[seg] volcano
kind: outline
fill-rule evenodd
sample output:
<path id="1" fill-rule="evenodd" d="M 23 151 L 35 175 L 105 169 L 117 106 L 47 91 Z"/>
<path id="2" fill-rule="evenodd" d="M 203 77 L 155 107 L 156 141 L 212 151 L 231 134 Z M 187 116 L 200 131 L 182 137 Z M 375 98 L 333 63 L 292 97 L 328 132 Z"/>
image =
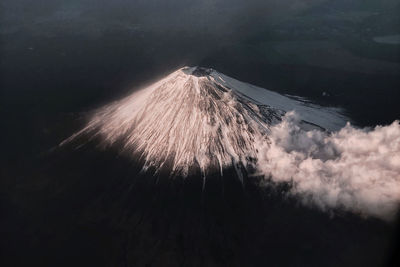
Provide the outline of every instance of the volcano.
<path id="1" fill-rule="evenodd" d="M 295 110 L 302 118 L 301 127 L 307 129 L 314 128 L 332 130 L 340 128 L 345 125 L 346 120 L 339 109 L 327 108 L 323 109 L 300 98 L 284 96 L 250 84 L 244 83 L 209 68 L 195 67 L 183 67 L 152 85 L 105 106 L 95 111 L 84 128 L 67 140 L 63 144 L 81 135 L 98 136 L 105 147 L 119 144 L 122 151 L 134 158 L 143 160 L 144 171 L 153 166 L 158 170 L 168 169 L 172 175 L 186 176 L 191 172 L 199 170 L 205 177 L 208 172 L 218 171 L 222 174 L 224 169 L 233 166 L 240 174 L 240 169 L 249 169 L 256 161 L 258 143 L 268 144 L 270 127 L 278 123 L 287 110 Z"/>

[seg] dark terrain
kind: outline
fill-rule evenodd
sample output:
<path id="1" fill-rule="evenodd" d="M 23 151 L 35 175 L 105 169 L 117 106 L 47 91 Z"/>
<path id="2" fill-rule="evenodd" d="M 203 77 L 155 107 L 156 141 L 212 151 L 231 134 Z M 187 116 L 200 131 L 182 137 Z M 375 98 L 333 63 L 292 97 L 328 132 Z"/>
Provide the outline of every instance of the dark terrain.
<path id="1" fill-rule="evenodd" d="M 150 83 L 184 65 L 211 67 L 234 78 L 283 93 L 308 97 L 318 104 L 343 107 L 355 124 L 363 127 L 390 123 L 400 118 L 400 44 L 383 44 L 372 41 L 374 37 L 399 34 L 400 4 L 393 0 L 381 1 L 314 1 L 295 12 L 276 3 L 276 11 L 260 1 L 251 1 L 247 4 L 218 2 L 213 6 L 203 8 L 192 3 L 187 6 L 176 0 L 168 5 L 153 1 L 132 3 L 121 0 L 110 3 L 106 1 L 35 1 L 35 5 L 29 2 L 7 0 L 1 3 L 0 98 L 2 152 L 0 170 L 0 249 L 2 266 L 382 266 L 396 263 L 390 261 L 397 248 L 395 240 L 399 230 L 396 224 L 336 211 L 326 212 L 304 207 L 300 202 L 287 196 L 285 185 L 260 188 L 256 177 L 247 177 L 243 186 L 231 170 L 223 177 L 208 177 L 204 192 L 200 176 L 170 179 L 162 175 L 140 174 L 139 164 L 112 150 L 103 151 L 98 149 L 95 142 L 77 149 L 73 146 L 58 148 L 58 144 L 82 127 L 89 111 Z"/>

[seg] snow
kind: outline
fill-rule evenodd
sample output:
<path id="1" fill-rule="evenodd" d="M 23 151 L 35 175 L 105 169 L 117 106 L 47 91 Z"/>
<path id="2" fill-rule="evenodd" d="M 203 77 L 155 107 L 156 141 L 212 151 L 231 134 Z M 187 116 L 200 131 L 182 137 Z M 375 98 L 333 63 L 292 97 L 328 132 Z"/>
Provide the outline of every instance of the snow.
<path id="1" fill-rule="evenodd" d="M 237 80 L 216 71 L 213 71 L 211 75 L 214 79 L 224 85 L 237 91 L 251 99 L 268 106 L 288 112 L 289 111 L 294 111 L 304 120 L 320 126 L 330 131 L 335 131 L 340 129 L 345 126 L 350 119 L 343 115 L 343 110 L 339 108 L 326 107 L 322 107 L 315 104 L 312 104 L 300 97 L 288 97 L 269 90 L 246 83 Z"/>

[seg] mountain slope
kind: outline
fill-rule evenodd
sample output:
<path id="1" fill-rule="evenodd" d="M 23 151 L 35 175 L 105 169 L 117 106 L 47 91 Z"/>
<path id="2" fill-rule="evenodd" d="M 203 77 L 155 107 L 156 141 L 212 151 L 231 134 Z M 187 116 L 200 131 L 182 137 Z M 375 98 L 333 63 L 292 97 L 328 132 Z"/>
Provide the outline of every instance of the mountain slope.
<path id="1" fill-rule="evenodd" d="M 239 169 L 253 164 L 257 153 L 257 142 L 268 143 L 269 127 L 278 123 L 285 110 L 296 110 L 312 123 L 332 128 L 344 125 L 344 119 L 334 110 L 327 110 L 293 99 L 241 82 L 210 69 L 195 67 L 186 67 L 176 71 L 147 88 L 136 92 L 120 100 L 105 106 L 96 111 L 85 128 L 68 140 L 84 133 L 101 136 L 104 146 L 122 142 L 122 150 L 144 160 L 144 169 L 154 166 L 157 170 L 167 168 L 174 174 L 187 175 L 192 168 L 199 169 L 205 174 L 209 170 L 218 170 L 222 173 L 224 168 L 231 166 Z"/>

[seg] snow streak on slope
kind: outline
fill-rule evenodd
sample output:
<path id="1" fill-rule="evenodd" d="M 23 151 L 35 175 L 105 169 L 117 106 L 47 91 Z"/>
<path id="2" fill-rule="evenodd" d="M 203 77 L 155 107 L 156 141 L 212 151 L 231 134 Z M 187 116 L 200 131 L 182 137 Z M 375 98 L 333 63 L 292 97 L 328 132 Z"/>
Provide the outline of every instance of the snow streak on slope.
<path id="1" fill-rule="evenodd" d="M 203 73 L 201 69 L 191 68 L 186 68 L 177 71 L 152 86 L 102 108 L 95 113 L 88 124 L 80 133 L 91 133 L 103 137 L 106 145 L 110 145 L 122 140 L 124 150 L 143 158 L 145 162 L 144 169 L 154 165 L 158 170 L 164 167 L 170 168 L 172 174 L 187 175 L 190 168 L 197 167 L 204 173 L 211 169 L 219 168 L 222 173 L 223 168 L 233 165 L 236 169 L 249 164 L 256 157 L 255 139 L 267 139 L 269 125 L 280 118 L 278 110 L 255 104 L 237 94 L 229 88 L 215 82 L 214 78 Z"/>
<path id="2" fill-rule="evenodd" d="M 234 166 L 240 177 L 242 168 L 246 168 L 250 172 L 257 170 L 258 175 L 265 177 L 265 181 L 277 183 L 284 182 L 292 185 L 290 193 L 301 196 L 305 203 L 311 203 L 322 208 L 340 208 L 370 216 L 389 218 L 394 215 L 400 202 L 400 127 L 398 121 L 387 127 L 378 127 L 373 130 L 358 130 L 346 124 L 346 119 L 338 109 L 327 109 L 283 96 L 273 92 L 241 82 L 210 69 L 185 67 L 173 73 L 151 86 L 101 108 L 94 112 L 85 128 L 64 142 L 67 142 L 79 135 L 99 136 L 105 146 L 122 145 L 122 150 L 133 157 L 144 161 L 144 171 L 153 166 L 156 171 L 165 169 L 172 175 L 187 175 L 192 171 L 200 170 L 205 178 L 210 171 L 218 170 L 223 174 L 223 168 Z"/>

